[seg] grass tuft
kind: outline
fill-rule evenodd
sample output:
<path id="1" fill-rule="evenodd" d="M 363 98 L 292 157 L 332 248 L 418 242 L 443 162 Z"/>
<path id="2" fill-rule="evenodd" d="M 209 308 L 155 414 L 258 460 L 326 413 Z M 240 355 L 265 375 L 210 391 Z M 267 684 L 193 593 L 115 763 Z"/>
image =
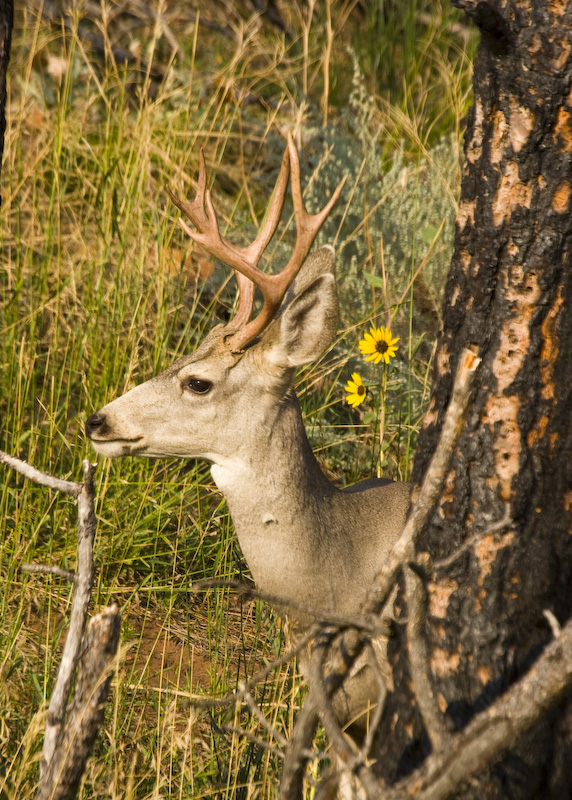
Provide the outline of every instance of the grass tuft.
<path id="1" fill-rule="evenodd" d="M 339 483 L 349 483 L 381 469 L 392 477 L 406 477 L 428 392 L 429 372 L 439 325 L 440 294 L 450 253 L 459 177 L 459 141 L 468 101 L 473 40 L 448 6 L 413 0 L 407 3 L 326 3 L 305 5 L 302 21 L 294 7 L 280 6 L 285 31 L 241 6 L 207 6 L 191 13 L 186 4 L 162 2 L 130 18 L 114 5 L 102 4 L 100 17 L 90 19 L 79 3 L 66 19 L 42 17 L 35 2 L 19 9 L 14 37 L 0 215 L 0 447 L 57 476 L 77 479 L 89 450 L 82 430 L 85 416 L 194 348 L 213 325 L 228 318 L 235 296 L 227 270 L 194 249 L 179 228 L 163 188 L 166 182 L 182 197 L 192 193 L 200 146 L 204 147 L 222 225 L 239 244 L 248 241 L 262 221 L 283 151 L 282 131 L 292 129 L 300 147 L 308 206 L 313 209 L 346 173 L 347 187 L 320 240 L 336 244 L 343 328 L 330 352 L 299 375 L 298 386 L 310 438 L 325 468 Z M 213 488 L 205 464 L 129 459 L 99 463 L 97 474 L 96 607 L 114 601 L 122 607 L 122 648 L 105 725 L 80 793 L 85 798 L 275 797 L 280 760 L 251 736 L 267 737 L 245 708 L 213 710 L 211 717 L 193 707 L 194 697 L 230 692 L 279 652 L 285 638 L 280 621 L 266 608 L 219 589 L 195 596 L 188 586 L 203 577 L 249 578 L 224 504 Z M 44 713 L 65 634 L 69 608 L 69 588 L 58 579 L 23 573 L 21 564 L 33 562 L 75 567 L 75 505 L 3 470 L 0 514 L 0 799 L 25 800 L 35 793 Z M 356 345 L 368 325 L 389 323 L 402 343 L 388 382 L 384 439 L 380 450 L 375 408 L 345 406 L 343 386 L 361 360 Z M 256 699 L 273 726 L 287 736 L 304 693 L 292 664 L 278 670 L 257 688 Z M 285 260 L 293 241 L 287 204 L 281 233 L 267 263 Z M 387 277 L 380 289 L 363 275 Z M 228 732 L 226 725 L 247 730 L 252 738 Z"/>

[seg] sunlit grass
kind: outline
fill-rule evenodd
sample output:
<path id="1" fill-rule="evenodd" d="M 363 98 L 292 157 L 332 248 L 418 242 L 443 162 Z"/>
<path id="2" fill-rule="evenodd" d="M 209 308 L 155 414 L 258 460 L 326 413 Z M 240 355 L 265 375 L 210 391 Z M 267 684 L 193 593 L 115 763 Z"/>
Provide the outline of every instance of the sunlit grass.
<path id="1" fill-rule="evenodd" d="M 176 50 L 157 21 L 123 44 L 163 71 L 160 82 L 114 60 L 115 22 L 104 14 L 99 27 L 106 43 L 106 57 L 96 56 L 74 28 L 63 37 L 61 27 L 43 22 L 31 8 L 21 11 L 14 39 L 0 218 L 0 416 L 0 447 L 53 474 L 79 480 L 82 459 L 93 456 L 82 433 L 85 416 L 194 347 L 214 324 L 228 317 L 234 296 L 227 270 L 193 249 L 180 230 L 163 188 L 166 182 L 181 196 L 191 193 L 200 146 L 204 146 L 221 224 L 243 244 L 261 222 L 282 155 L 281 128 L 292 129 L 302 148 L 305 179 L 318 194 L 337 181 L 333 172 L 348 169 L 336 146 L 347 141 L 360 155 L 365 144 L 343 126 L 354 60 L 360 63 L 367 87 L 380 86 L 365 108 L 371 130 L 382 130 L 370 156 L 388 172 L 397 154 L 404 158 L 410 186 L 427 178 L 438 136 L 451 131 L 457 144 L 468 99 L 469 62 L 463 40 L 450 35 L 448 11 L 437 24 L 408 20 L 422 36 L 403 38 L 408 64 L 397 99 L 399 61 L 394 62 L 395 80 L 385 86 L 359 45 L 363 19 L 351 4 L 309 4 L 303 24 L 285 8 L 290 37 L 254 20 L 212 18 L 235 28 L 232 36 L 180 20 L 174 11 L 168 19 Z M 203 464 L 129 459 L 119 462 L 100 461 L 96 475 L 98 524 L 94 608 L 117 601 L 123 616 L 122 647 L 105 724 L 82 789 L 82 797 L 274 797 L 280 761 L 257 743 L 235 734 L 222 735 L 192 703 L 195 695 L 224 695 L 279 652 L 283 638 L 281 624 L 268 609 L 218 589 L 195 595 L 188 588 L 201 577 L 249 578 L 224 505 Z M 413 333 L 397 372 L 388 378 L 386 473 L 404 478 L 426 400 L 437 312 L 432 304 L 412 325 L 411 291 L 422 282 L 389 278 L 386 293 L 364 283 L 362 272 L 378 272 L 383 245 L 374 230 L 372 204 L 354 202 L 369 178 L 365 153 L 321 241 L 336 241 L 344 326 L 330 352 L 300 374 L 297 387 L 313 445 L 324 466 L 339 483 L 352 483 L 376 470 L 375 427 L 345 405 L 343 387 L 358 356 L 357 343 L 368 324 L 385 325 L 388 305 L 401 337 Z M 23 563 L 47 563 L 74 569 L 76 546 L 74 502 L 31 485 L 3 468 L 0 522 L 0 799 L 19 800 L 34 796 L 45 704 L 51 689 L 69 611 L 69 589 L 61 580 L 23 573 Z M 258 688 L 257 699 L 273 726 L 287 734 L 302 697 L 293 667 L 284 667 Z M 213 711 L 215 725 L 233 724 L 263 735 L 244 709 Z M 326 119 L 336 145 L 329 155 L 314 137 Z M 438 178 L 434 191 L 446 194 L 453 210 L 456 190 L 449 177 Z M 294 239 L 288 230 L 270 250 L 280 260 Z M 367 305 L 354 316 L 347 298 L 362 293 Z M 381 195 L 382 207 L 403 189 L 397 180 Z M 424 275 L 425 266 L 415 254 L 405 272 Z"/>

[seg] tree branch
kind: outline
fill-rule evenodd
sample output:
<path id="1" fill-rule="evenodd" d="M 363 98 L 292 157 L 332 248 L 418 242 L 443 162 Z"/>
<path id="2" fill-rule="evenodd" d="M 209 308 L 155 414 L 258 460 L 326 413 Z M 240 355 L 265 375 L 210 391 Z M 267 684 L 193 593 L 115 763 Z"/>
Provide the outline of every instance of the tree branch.
<path id="1" fill-rule="evenodd" d="M 222 708 L 233 704 L 245 697 L 245 692 L 250 692 L 255 686 L 261 682 L 272 672 L 279 667 L 289 662 L 302 651 L 317 634 L 321 627 L 317 624 L 312 626 L 298 639 L 296 645 L 275 659 L 270 662 L 248 681 L 240 685 L 238 691 L 233 691 L 220 698 L 214 698 L 198 696 L 192 697 L 190 699 L 191 704 L 198 708 Z"/>
<path id="2" fill-rule="evenodd" d="M 78 554 L 77 575 L 69 628 L 55 685 L 50 700 L 47 716 L 41 773 L 52 759 L 62 730 L 73 675 L 78 659 L 90 601 L 93 582 L 93 544 L 95 533 L 94 492 L 93 479 L 94 467 L 85 459 L 83 466 L 85 484 L 79 485 L 82 491 L 77 495 L 78 515 Z"/>
<path id="3" fill-rule="evenodd" d="M 347 771 L 357 775 L 369 798 L 374 798 L 378 795 L 380 787 L 379 783 L 365 762 L 364 754 L 356 749 L 351 740 L 345 738 L 339 725 L 330 697 L 327 692 L 324 677 L 324 669 L 330 646 L 329 637 L 323 637 L 314 644 L 310 668 L 310 681 L 313 689 L 315 702 L 320 711 L 320 715 L 328 738 L 335 752 L 341 759 Z"/>
<path id="4" fill-rule="evenodd" d="M 52 575 L 63 579 L 75 585 L 77 581 L 77 575 L 71 571 L 55 566 L 36 564 L 23 564 L 21 568 L 24 572 Z"/>
<path id="5" fill-rule="evenodd" d="M 441 712 L 434 697 L 433 688 L 429 675 L 429 660 L 424 632 L 426 621 L 426 613 L 427 597 L 425 588 L 420 577 L 409 564 L 405 569 L 405 576 L 407 611 L 407 640 L 410 671 L 414 695 L 428 735 L 432 745 L 433 751 L 446 747 L 451 735 L 447 729 L 445 717 Z"/>
<path id="6" fill-rule="evenodd" d="M 572 619 L 562 629 L 560 636 L 549 643 L 530 670 L 514 684 L 492 705 L 473 719 L 461 733 L 450 736 L 445 746 L 427 759 L 421 767 L 409 777 L 381 795 L 386 800 L 445 800 L 453 795 L 461 784 L 499 759 L 514 746 L 515 742 L 545 714 L 567 695 L 572 687 Z"/>
<path id="7" fill-rule="evenodd" d="M 330 610 L 318 609 L 305 603 L 282 598 L 278 595 L 261 592 L 254 587 L 239 581 L 223 579 L 205 579 L 193 583 L 189 588 L 194 592 L 200 592 L 215 588 L 229 589 L 236 592 L 240 596 L 250 599 L 257 599 L 267 603 L 275 608 L 279 607 L 286 610 L 300 612 L 317 620 L 319 627 L 330 626 L 336 630 L 332 633 L 336 635 L 345 628 L 354 628 L 362 631 L 370 636 L 389 635 L 390 631 L 387 624 L 372 617 L 366 617 L 363 613 L 351 614 Z"/>
<path id="8" fill-rule="evenodd" d="M 83 488 L 83 484 L 59 479 L 42 472 L 23 461 L 0 450 L 0 462 L 5 464 L 35 483 L 61 492 L 69 495 L 77 499 Z"/>
<path id="9" fill-rule="evenodd" d="M 111 678 L 111 671 L 118 647 L 121 622 L 119 608 L 115 605 L 105 609 L 89 621 L 83 641 L 83 651 L 79 664 L 76 685 L 65 724 L 57 741 L 57 747 L 46 764 L 38 789 L 37 800 L 70 800 L 76 796 L 81 778 L 103 719 Z"/>
<path id="10" fill-rule="evenodd" d="M 403 531 L 369 592 L 362 611 L 365 619 L 381 614 L 390 595 L 402 565 L 414 559 L 415 545 L 439 497 L 452 456 L 462 429 L 474 376 L 480 361 L 478 355 L 470 350 L 464 350 L 461 355 L 449 404 L 444 419 L 439 441 L 420 489 L 413 492 L 412 505 Z M 312 685 L 303 709 L 299 713 L 285 758 L 280 791 L 280 800 L 294 800 L 302 797 L 305 766 L 304 754 L 309 748 L 319 720 L 316 699 L 312 695 Z M 334 651 L 326 684 L 326 690 L 330 698 L 342 684 L 365 644 L 363 633 L 355 628 L 351 628 L 344 633 Z"/>
<path id="11" fill-rule="evenodd" d="M 94 466 L 87 460 L 83 461 L 84 484 L 62 480 L 43 473 L 19 459 L 0 451 L 0 461 L 36 483 L 72 496 L 76 499 L 78 510 L 77 532 L 78 540 L 77 574 L 54 566 L 36 565 L 23 565 L 26 571 L 53 574 L 71 581 L 74 587 L 74 592 L 69 627 L 58 672 L 47 711 L 44 742 L 37 795 L 38 800 L 73 800 L 76 794 L 102 720 L 110 682 L 109 670 L 118 648 L 120 625 L 120 615 L 116 606 L 106 609 L 86 624 L 93 583 L 93 546 L 96 528 L 94 505 Z M 77 665 L 77 673 L 75 690 L 70 700 L 70 691 Z"/>
<path id="12" fill-rule="evenodd" d="M 511 41 L 512 37 L 509 25 L 505 19 L 493 5 L 485 0 L 452 0 L 452 4 L 466 13 L 483 33 L 489 36 L 499 45 L 504 49 L 508 47 Z"/>
<path id="13" fill-rule="evenodd" d="M 285 754 L 284 763 L 280 781 L 279 800 L 296 800 L 303 797 L 303 786 L 306 767 L 309 760 L 308 755 L 319 720 L 316 701 L 314 695 L 312 686 L 310 685 L 308 695 L 301 710 L 298 714 L 294 728 L 290 738 L 288 747 Z"/>

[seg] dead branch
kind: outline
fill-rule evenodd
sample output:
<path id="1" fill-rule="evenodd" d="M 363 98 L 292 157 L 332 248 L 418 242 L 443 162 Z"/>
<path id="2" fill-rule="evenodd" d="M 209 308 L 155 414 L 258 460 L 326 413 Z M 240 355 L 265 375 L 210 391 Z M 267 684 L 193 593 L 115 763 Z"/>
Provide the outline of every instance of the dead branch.
<path id="1" fill-rule="evenodd" d="M 427 594 L 421 578 L 410 565 L 406 565 L 405 570 L 405 579 L 407 610 L 407 638 L 410 672 L 413 685 L 413 690 L 419 710 L 434 751 L 447 746 L 450 735 L 446 725 L 446 721 L 436 702 L 431 681 L 429 675 L 429 659 L 424 634 L 426 619 Z"/>
<path id="2" fill-rule="evenodd" d="M 315 608 L 305 603 L 285 599 L 279 596 L 259 591 L 254 587 L 238 581 L 223 579 L 204 579 L 191 584 L 190 590 L 197 593 L 215 588 L 229 589 L 248 599 L 257 599 L 269 604 L 274 608 L 280 608 L 286 611 L 296 611 L 315 618 L 319 623 L 319 627 L 329 626 L 333 628 L 333 635 L 337 635 L 342 630 L 349 628 L 355 628 L 372 637 L 391 634 L 388 624 L 378 619 L 360 614 L 352 614 Z"/>
<path id="3" fill-rule="evenodd" d="M 73 584 L 75 584 L 77 580 L 76 574 L 68 570 L 55 566 L 35 564 L 23 564 L 21 568 L 24 571 L 31 573 L 47 574 L 64 579 Z"/>
<path id="4" fill-rule="evenodd" d="M 450 462 L 462 429 L 473 379 L 481 359 L 471 350 L 463 350 L 454 383 L 451 399 L 445 415 L 439 441 L 421 488 L 413 492 L 411 509 L 402 534 L 394 546 L 384 567 L 375 580 L 362 610 L 365 619 L 381 614 L 390 595 L 402 565 L 414 559 L 415 545 L 431 514 L 441 491 Z M 286 754 L 280 789 L 280 800 L 293 800 L 302 796 L 303 778 L 305 767 L 303 753 L 308 751 L 318 723 L 317 703 L 310 685 L 310 694 L 296 722 L 290 744 Z M 326 690 L 330 697 L 342 684 L 352 666 L 364 647 L 365 639 L 362 633 L 354 627 L 346 631 L 332 650 L 331 670 L 326 682 Z"/>
<path id="5" fill-rule="evenodd" d="M 307 647 L 309 643 L 317 634 L 320 626 L 316 625 L 308 629 L 298 640 L 295 646 L 291 648 L 280 656 L 271 661 L 248 681 L 242 684 L 237 691 L 233 691 L 221 698 L 203 697 L 191 697 L 190 701 L 193 706 L 200 708 L 220 708 L 229 706 L 244 698 L 244 693 L 249 692 L 257 685 L 263 681 L 272 672 L 279 667 L 292 661 L 301 651 Z"/>
<path id="6" fill-rule="evenodd" d="M 70 800 L 75 797 L 96 737 L 103 720 L 111 678 L 111 673 L 118 647 L 120 631 L 120 612 L 115 605 L 105 609 L 89 621 L 83 641 L 83 651 L 79 662 L 76 685 L 64 726 L 51 759 L 46 765 L 38 789 L 37 800 Z"/>
<path id="7" fill-rule="evenodd" d="M 333 748 L 346 766 L 351 767 L 356 759 L 357 753 L 355 748 L 344 737 L 340 727 L 331 701 L 331 697 L 326 690 L 324 675 L 330 644 L 329 637 L 323 636 L 317 639 L 312 648 L 312 655 L 310 665 L 309 681 L 313 688 L 315 702 L 320 711 L 320 717 Z"/>
<path id="8" fill-rule="evenodd" d="M 572 619 L 561 630 L 559 636 L 551 641 L 529 671 L 506 691 L 494 704 L 474 718 L 461 733 L 447 735 L 440 748 L 430 756 L 418 770 L 392 787 L 383 787 L 380 782 L 364 785 L 370 800 L 446 800 L 454 795 L 462 784 L 503 757 L 534 724 L 566 697 L 572 688 Z M 298 789 L 293 771 L 288 773 L 290 783 L 286 788 Z M 283 792 L 284 799 L 296 797 Z"/>
<path id="9" fill-rule="evenodd" d="M 240 737 L 247 739 L 262 749 L 267 751 L 277 758 L 283 759 L 284 755 L 283 751 L 262 738 L 242 727 L 228 724 L 221 725 L 217 725 L 211 717 L 210 722 L 214 729 L 221 734 L 235 734 Z"/>
<path id="10" fill-rule="evenodd" d="M 317 709 L 317 704 L 312 685 L 309 686 L 309 693 L 303 706 L 298 715 L 285 755 L 283 768 L 280 781 L 279 800 L 295 800 L 303 797 L 303 786 L 307 764 L 309 760 L 307 756 L 319 721 L 319 715 Z"/>
<path id="11" fill-rule="evenodd" d="M 380 800 L 445 800 L 453 795 L 461 784 L 471 777 L 497 761 L 514 746 L 515 742 L 545 714 L 559 703 L 572 688 L 572 619 L 563 627 L 559 636 L 548 644 L 539 658 L 527 673 L 507 690 L 494 704 L 474 718 L 461 733 L 450 736 L 445 746 L 429 757 L 418 770 L 391 789 L 387 789 L 379 795 Z"/>
<path id="12" fill-rule="evenodd" d="M 239 688 L 241 695 L 244 699 L 253 715 L 271 736 L 277 740 L 284 748 L 287 744 L 287 740 L 280 731 L 279 731 L 268 721 L 250 693 L 241 681 Z"/>
<path id="13" fill-rule="evenodd" d="M 441 492 L 448 468 L 463 426 L 473 379 L 480 360 L 476 354 L 469 350 L 465 350 L 461 357 L 450 402 L 445 415 L 439 441 L 421 488 L 413 492 L 411 509 L 404 530 L 391 552 L 387 563 L 377 577 L 370 592 L 364 609 L 366 613 L 377 614 L 381 613 L 389 597 L 401 566 L 414 558 L 415 545 L 429 518 Z"/>
<path id="14" fill-rule="evenodd" d="M 69 628 L 55 685 L 50 700 L 47 716 L 41 773 L 41 784 L 44 771 L 51 761 L 62 731 L 73 675 L 79 655 L 85 627 L 93 582 L 93 544 L 96 526 L 94 508 L 93 466 L 85 459 L 83 466 L 85 483 L 81 487 L 81 492 L 77 495 L 78 515 L 78 553 L 77 576 Z"/>
<path id="15" fill-rule="evenodd" d="M 338 757 L 342 760 L 347 771 L 355 774 L 361 782 L 368 797 L 375 797 L 373 793 L 379 791 L 379 783 L 367 765 L 361 751 L 357 751 L 356 747 L 350 740 L 345 738 L 340 727 L 329 695 L 326 689 L 326 683 L 324 679 L 324 670 L 330 647 L 329 637 L 322 637 L 314 645 L 310 667 L 310 681 L 313 689 L 315 702 L 320 710 L 320 717 L 333 749 Z"/>
<path id="16" fill-rule="evenodd" d="M 510 505 L 505 502 L 505 511 L 502 518 L 492 523 L 483 530 L 478 531 L 470 536 L 449 556 L 434 562 L 429 566 L 432 572 L 442 571 L 447 569 L 461 557 L 465 553 L 470 550 L 485 537 L 498 532 L 514 524 L 512 518 Z"/>
<path id="17" fill-rule="evenodd" d="M 110 666 L 116 654 L 119 640 L 120 615 L 116 606 L 107 609 L 92 619 L 86 629 L 86 624 L 93 583 L 93 546 L 96 528 L 93 475 L 95 467 L 87 460 L 83 461 L 84 484 L 58 479 L 41 472 L 19 459 L 0 451 L 0 461 L 36 483 L 75 497 L 78 510 L 77 532 L 78 542 L 77 573 L 45 565 L 24 565 L 26 571 L 57 575 L 72 582 L 74 590 L 69 628 L 56 680 L 47 711 L 45 733 L 37 796 L 39 800 L 71 800 L 75 797 L 103 717 L 104 705 L 108 695 Z M 77 666 L 76 690 L 70 700 L 70 691 Z"/>
<path id="18" fill-rule="evenodd" d="M 77 499 L 83 488 L 83 484 L 59 479 L 44 473 L 18 458 L 10 455 L 0 450 L 0 463 L 4 463 L 28 479 L 36 483 L 69 495 Z"/>
<path id="19" fill-rule="evenodd" d="M 439 497 L 452 456 L 462 429 L 473 379 L 480 360 L 471 350 L 464 350 L 455 380 L 451 399 L 444 420 L 440 438 L 421 488 L 413 491 L 410 512 L 402 534 L 394 546 L 384 567 L 375 580 L 363 608 L 365 618 L 382 613 L 397 579 L 398 572 L 404 564 L 414 559 L 416 543 Z M 335 660 L 330 680 L 332 692 L 340 686 L 363 647 L 363 638 L 355 628 L 344 634 L 342 645 L 338 649 L 339 657 Z"/>
<path id="20" fill-rule="evenodd" d="M 364 761 L 370 757 L 370 754 L 383 711 L 385 698 L 387 690 L 385 680 L 379 665 L 375 651 L 370 641 L 368 641 L 365 646 L 370 652 L 370 662 L 375 672 L 378 681 L 379 689 L 379 697 L 374 709 L 364 741 L 362 749 L 362 758 Z"/>

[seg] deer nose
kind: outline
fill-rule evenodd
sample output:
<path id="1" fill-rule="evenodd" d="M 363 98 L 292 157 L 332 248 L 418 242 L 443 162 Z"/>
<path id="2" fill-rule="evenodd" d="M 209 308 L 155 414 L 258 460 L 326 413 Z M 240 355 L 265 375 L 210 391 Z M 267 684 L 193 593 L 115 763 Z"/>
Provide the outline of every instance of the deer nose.
<path id="1" fill-rule="evenodd" d="M 91 439 L 94 433 L 102 433 L 105 431 L 106 423 L 106 416 L 100 412 L 96 412 L 89 417 L 86 421 L 85 426 L 86 434 Z"/>

